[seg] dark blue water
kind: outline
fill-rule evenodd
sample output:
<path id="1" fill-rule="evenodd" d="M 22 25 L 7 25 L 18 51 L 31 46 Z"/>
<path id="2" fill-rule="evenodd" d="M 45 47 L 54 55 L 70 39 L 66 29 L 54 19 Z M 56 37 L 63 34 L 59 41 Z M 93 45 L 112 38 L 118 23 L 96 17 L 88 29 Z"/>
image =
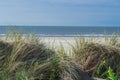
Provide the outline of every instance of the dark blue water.
<path id="1" fill-rule="evenodd" d="M 62 26 L 0 26 L 0 34 L 2 35 L 9 31 L 13 31 L 15 30 L 23 33 L 24 34 L 33 33 L 37 35 L 44 36 L 73 36 L 78 35 L 89 36 L 93 34 L 97 36 L 101 36 L 105 34 L 103 33 L 107 33 L 109 35 L 113 35 L 111 34 L 116 33 L 120 35 L 120 27 L 79 27 L 69 26 L 71 27 L 67 26 L 66 27 Z"/>

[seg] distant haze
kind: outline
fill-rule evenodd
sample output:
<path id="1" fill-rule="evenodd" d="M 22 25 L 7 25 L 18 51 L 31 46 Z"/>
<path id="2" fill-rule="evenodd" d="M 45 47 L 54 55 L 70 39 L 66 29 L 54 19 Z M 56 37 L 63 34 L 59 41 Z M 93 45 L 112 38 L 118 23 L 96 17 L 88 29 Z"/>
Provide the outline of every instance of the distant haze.
<path id="1" fill-rule="evenodd" d="M 0 25 L 28 25 L 53 26 L 120 26 L 120 0 L 1 0 L 0 3 Z"/>

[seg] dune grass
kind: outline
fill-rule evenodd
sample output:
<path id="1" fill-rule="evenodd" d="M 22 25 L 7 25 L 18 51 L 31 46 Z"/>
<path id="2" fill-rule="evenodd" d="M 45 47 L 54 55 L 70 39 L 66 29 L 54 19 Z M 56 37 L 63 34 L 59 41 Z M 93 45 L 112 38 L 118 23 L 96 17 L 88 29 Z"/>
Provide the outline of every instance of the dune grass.
<path id="1" fill-rule="evenodd" d="M 97 42 L 94 38 L 96 37 L 91 37 L 94 39 L 88 38 L 90 39 L 83 38 L 85 37 L 80 37 L 76 39 L 74 40 L 76 40 L 76 44 L 73 46 L 72 47 L 74 58 L 75 58 L 75 62 L 81 65 L 82 69 L 83 70 L 89 74 L 90 76 L 94 76 L 108 79 L 108 73 L 104 73 L 109 70 L 109 66 L 111 68 L 116 75 L 116 76 L 120 77 L 120 55 L 119 38 L 118 39 L 117 35 L 113 35 L 110 37 L 109 37 L 106 35 L 103 37 L 104 43 Z M 114 80 L 118 80 L 118 78 L 115 78 Z M 103 64 L 103 62 L 106 62 L 106 64 Z M 113 80 L 113 79 L 109 79 L 109 80 Z"/>
<path id="2" fill-rule="evenodd" d="M 105 43 L 105 44 L 96 41 L 95 37 L 93 36 L 90 38 L 80 37 L 76 37 L 75 39 L 75 43 L 74 45 L 70 45 L 72 48 L 72 56 L 67 54 L 62 44 L 59 48 L 60 49 L 54 50 L 57 48 L 49 48 L 43 43 L 39 37 L 37 37 L 33 34 L 26 35 L 22 35 L 22 33 L 17 32 L 7 33 L 4 40 L 0 40 L 0 80 L 94 80 L 93 77 L 105 78 L 111 80 L 115 80 L 119 78 L 120 76 L 120 52 L 119 39 L 116 34 L 109 38 L 106 34 L 104 38 L 103 39 Z M 111 70 L 111 74 L 113 73 L 116 75 L 110 76 L 110 72 Z M 109 71 L 109 73 L 106 73 L 106 71 Z M 117 76 L 117 78 L 114 77 Z"/>

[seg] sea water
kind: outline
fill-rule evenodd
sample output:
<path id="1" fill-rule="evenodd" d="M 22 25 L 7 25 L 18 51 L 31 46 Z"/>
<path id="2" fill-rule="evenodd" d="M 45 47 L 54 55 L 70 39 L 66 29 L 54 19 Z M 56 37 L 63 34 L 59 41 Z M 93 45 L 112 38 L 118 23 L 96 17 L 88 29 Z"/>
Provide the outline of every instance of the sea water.
<path id="1" fill-rule="evenodd" d="M 34 33 L 36 36 L 63 36 L 67 37 L 72 36 L 88 36 L 86 37 L 90 36 L 94 36 L 92 35 L 97 36 L 104 36 L 104 34 L 106 34 L 110 36 L 113 34 L 117 34 L 120 35 L 120 27 L 111 27 L 107 26 L 109 27 L 100 26 L 102 27 L 98 26 L 93 26 L 95 27 L 89 26 L 0 26 L 0 35 L 3 36 L 8 32 L 11 31 L 18 31 L 24 34 Z"/>

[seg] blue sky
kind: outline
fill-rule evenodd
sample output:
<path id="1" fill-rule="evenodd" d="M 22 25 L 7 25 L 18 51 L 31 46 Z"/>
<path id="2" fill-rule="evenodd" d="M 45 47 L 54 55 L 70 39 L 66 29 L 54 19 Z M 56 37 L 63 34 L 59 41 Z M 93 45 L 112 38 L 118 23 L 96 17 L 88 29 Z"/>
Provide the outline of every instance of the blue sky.
<path id="1" fill-rule="evenodd" d="M 0 0 L 0 25 L 36 25 L 53 26 L 120 26 L 120 0 Z"/>

